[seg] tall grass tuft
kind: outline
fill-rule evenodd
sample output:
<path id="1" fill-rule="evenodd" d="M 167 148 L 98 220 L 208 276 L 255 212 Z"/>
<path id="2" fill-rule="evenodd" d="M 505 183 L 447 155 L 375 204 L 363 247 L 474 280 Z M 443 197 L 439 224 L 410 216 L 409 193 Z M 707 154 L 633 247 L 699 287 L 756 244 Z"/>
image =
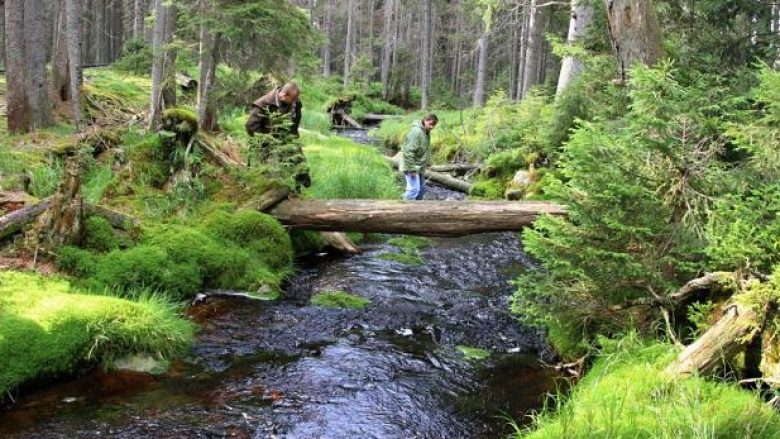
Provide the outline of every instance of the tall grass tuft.
<path id="1" fill-rule="evenodd" d="M 400 197 L 400 187 L 390 166 L 377 151 L 370 147 L 363 146 L 346 139 L 332 136 L 324 139 L 307 142 L 305 149 L 306 156 L 310 166 L 313 185 L 306 194 L 314 198 L 323 199 L 391 199 Z"/>

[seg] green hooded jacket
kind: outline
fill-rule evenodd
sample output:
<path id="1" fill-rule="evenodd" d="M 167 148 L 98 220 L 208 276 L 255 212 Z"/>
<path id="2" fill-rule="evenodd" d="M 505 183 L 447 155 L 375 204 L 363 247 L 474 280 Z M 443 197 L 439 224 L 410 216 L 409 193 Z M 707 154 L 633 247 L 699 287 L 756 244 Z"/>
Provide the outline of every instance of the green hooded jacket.
<path id="1" fill-rule="evenodd" d="M 402 156 L 399 170 L 402 172 L 423 172 L 430 162 L 430 138 L 429 133 L 425 130 L 421 121 L 418 121 L 413 124 L 401 149 Z"/>

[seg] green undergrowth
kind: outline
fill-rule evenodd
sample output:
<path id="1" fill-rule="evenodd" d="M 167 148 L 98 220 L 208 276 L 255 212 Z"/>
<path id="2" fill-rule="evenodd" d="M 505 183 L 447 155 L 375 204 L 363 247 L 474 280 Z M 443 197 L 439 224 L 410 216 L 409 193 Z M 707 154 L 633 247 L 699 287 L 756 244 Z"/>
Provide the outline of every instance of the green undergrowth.
<path id="1" fill-rule="evenodd" d="M 251 209 L 236 210 L 229 206 L 205 205 L 189 220 L 176 223 L 156 224 L 144 228 L 137 240 L 130 243 L 114 237 L 101 218 L 90 218 L 87 223 L 86 248 L 64 247 L 59 250 L 58 267 L 78 277 L 81 284 L 96 290 L 107 289 L 129 294 L 140 288 L 163 292 L 177 299 L 188 299 L 207 289 L 227 289 L 253 292 L 265 298 L 277 295 L 283 278 L 292 272 L 293 252 L 289 235 L 277 221 L 269 216 Z"/>
<path id="2" fill-rule="evenodd" d="M 718 438 L 735 439 L 780 437 L 780 415 L 755 394 L 740 389 L 734 384 L 694 377 L 685 379 L 669 377 L 662 370 L 677 354 L 677 349 L 670 344 L 644 341 L 633 334 L 617 341 L 603 341 L 605 348 L 592 368 L 567 398 L 560 396 L 540 414 L 534 416 L 531 431 L 516 436 L 530 439 L 587 438 Z"/>
<path id="3" fill-rule="evenodd" d="M 363 309 L 372 302 L 369 299 L 342 291 L 322 291 L 312 296 L 311 301 L 312 305 L 328 308 Z"/>
<path id="4" fill-rule="evenodd" d="M 400 198 L 400 187 L 390 166 L 374 148 L 357 144 L 347 139 L 335 136 L 323 137 L 306 135 L 304 139 L 304 150 L 309 164 L 313 185 L 305 192 L 306 196 L 319 199 L 393 199 Z"/>
<path id="5" fill-rule="evenodd" d="M 73 287 L 64 280 L 17 272 L 0 272 L 0 393 L 4 394 L 22 384 L 40 379 L 75 373 L 82 367 L 94 364 L 109 364 L 115 358 L 134 353 L 148 353 L 158 357 L 169 357 L 182 353 L 194 337 L 194 325 L 178 316 L 178 306 L 161 296 L 145 294 L 132 301 L 114 297 L 89 294 Z"/>

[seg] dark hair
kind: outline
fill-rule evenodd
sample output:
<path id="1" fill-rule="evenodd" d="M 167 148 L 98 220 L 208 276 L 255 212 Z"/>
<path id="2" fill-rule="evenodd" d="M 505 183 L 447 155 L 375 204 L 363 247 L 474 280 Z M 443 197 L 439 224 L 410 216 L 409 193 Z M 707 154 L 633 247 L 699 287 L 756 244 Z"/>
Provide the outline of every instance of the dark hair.
<path id="1" fill-rule="evenodd" d="M 433 121 L 434 123 L 438 123 L 438 119 L 437 115 L 433 113 L 428 113 L 423 119 L 423 121 Z"/>

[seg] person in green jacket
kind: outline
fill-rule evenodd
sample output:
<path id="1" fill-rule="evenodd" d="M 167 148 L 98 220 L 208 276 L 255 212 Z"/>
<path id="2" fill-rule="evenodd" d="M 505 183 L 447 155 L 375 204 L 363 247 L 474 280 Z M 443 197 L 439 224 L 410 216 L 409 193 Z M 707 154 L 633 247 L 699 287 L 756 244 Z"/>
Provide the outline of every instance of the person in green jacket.
<path id="1" fill-rule="evenodd" d="M 401 163 L 399 169 L 405 176 L 406 184 L 406 191 L 404 195 L 404 200 L 422 200 L 425 192 L 424 177 L 425 168 L 430 165 L 430 133 L 438 122 L 438 117 L 432 113 L 427 115 L 420 121 L 414 123 L 408 134 L 405 142 L 401 149 Z"/>

